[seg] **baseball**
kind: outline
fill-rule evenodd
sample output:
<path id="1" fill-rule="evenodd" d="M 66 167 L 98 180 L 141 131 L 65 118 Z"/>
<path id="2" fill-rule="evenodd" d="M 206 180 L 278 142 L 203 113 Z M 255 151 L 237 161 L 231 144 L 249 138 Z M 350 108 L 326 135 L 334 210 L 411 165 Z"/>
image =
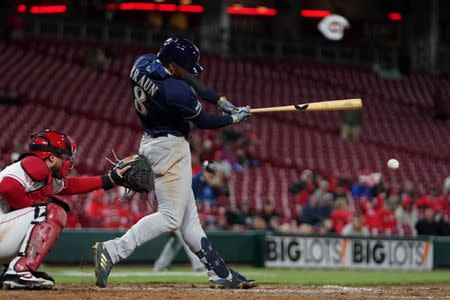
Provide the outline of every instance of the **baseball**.
<path id="1" fill-rule="evenodd" d="M 387 163 L 388 168 L 393 169 L 394 169 L 394 170 L 399 168 L 399 161 L 395 159 L 390 159 Z"/>

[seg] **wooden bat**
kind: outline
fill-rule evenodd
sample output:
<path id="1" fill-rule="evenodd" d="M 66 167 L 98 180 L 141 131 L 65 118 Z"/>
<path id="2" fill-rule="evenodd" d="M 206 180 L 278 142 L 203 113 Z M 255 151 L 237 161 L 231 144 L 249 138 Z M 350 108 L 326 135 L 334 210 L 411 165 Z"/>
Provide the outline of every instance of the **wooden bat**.
<path id="1" fill-rule="evenodd" d="M 362 109 L 362 102 L 360 98 L 356 98 L 354 99 L 347 99 L 326 101 L 318 102 L 314 102 L 301 104 L 297 104 L 285 106 L 278 106 L 261 108 L 257 108 L 251 109 L 251 113 L 281 112 L 294 111 L 326 111 L 347 110 Z"/>

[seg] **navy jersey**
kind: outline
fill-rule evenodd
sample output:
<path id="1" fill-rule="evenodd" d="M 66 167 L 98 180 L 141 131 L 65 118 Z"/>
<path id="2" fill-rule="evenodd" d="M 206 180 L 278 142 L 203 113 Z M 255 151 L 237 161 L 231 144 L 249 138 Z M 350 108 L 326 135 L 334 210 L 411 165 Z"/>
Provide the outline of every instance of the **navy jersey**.
<path id="1" fill-rule="evenodd" d="M 153 136 L 160 136 L 168 134 L 187 137 L 190 130 L 189 120 L 199 115 L 202 109 L 201 104 L 189 85 L 183 81 L 171 75 L 157 59 L 156 55 L 149 54 L 144 55 L 137 59 L 130 72 L 131 86 L 133 95 L 135 110 L 138 115 L 143 128 L 147 132 Z"/>

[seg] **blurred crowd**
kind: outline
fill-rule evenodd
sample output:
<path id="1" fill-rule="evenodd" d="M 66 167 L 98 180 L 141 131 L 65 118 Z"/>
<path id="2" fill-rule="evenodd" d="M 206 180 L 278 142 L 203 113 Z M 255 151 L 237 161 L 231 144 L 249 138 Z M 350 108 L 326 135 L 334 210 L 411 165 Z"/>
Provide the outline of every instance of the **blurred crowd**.
<path id="1" fill-rule="evenodd" d="M 256 210 L 247 199 L 229 200 L 229 180 L 234 172 L 240 172 L 247 168 L 257 168 L 260 163 L 251 156 L 250 147 L 258 144 L 258 139 L 248 123 L 221 130 L 204 131 L 194 130 L 190 139 L 193 177 L 192 186 L 197 205 L 201 223 L 205 229 L 242 231 L 249 230 L 266 230 L 270 232 L 312 234 L 321 234 L 332 233 L 344 235 L 389 235 L 411 236 L 420 235 L 450 235 L 450 177 L 440 186 L 430 187 L 426 193 L 418 195 L 410 181 L 400 184 L 384 181 L 380 174 L 363 171 L 356 179 L 348 174 L 320 174 L 311 170 L 303 170 L 300 175 L 298 181 L 290 184 L 290 191 L 295 198 L 295 215 L 287 216 L 277 210 L 276 199 L 261 199 L 263 204 L 261 210 Z M 144 216 L 157 210 L 157 202 L 154 195 L 127 194 L 125 189 L 118 187 L 106 192 L 101 190 L 86 195 L 66 197 L 72 208 L 67 227 L 77 228 L 90 227 L 117 229 L 127 229 Z M 5 153 L 3 160 L 14 160 L 25 150 L 18 144 L 11 152 Z M 118 147 L 122 157 L 128 155 L 126 147 Z"/>

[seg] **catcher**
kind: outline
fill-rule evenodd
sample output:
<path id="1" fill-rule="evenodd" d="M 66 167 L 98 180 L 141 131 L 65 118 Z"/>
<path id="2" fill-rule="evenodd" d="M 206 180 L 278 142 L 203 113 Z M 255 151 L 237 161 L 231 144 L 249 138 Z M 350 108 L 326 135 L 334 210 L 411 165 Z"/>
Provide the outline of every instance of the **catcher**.
<path id="1" fill-rule="evenodd" d="M 0 266 L 1 284 L 10 289 L 51 289 L 54 285 L 54 280 L 44 272 L 36 272 L 40 265 L 55 243 L 61 231 L 65 225 L 70 208 L 64 201 L 54 196 L 73 195 L 87 193 L 102 188 L 107 190 L 116 185 L 125 185 L 124 173 L 131 172 L 126 177 L 133 182 L 138 181 L 137 188 L 144 192 L 145 188 L 139 185 L 139 179 L 145 179 L 147 188 L 150 189 L 151 175 L 133 169 L 133 164 L 142 164 L 142 160 L 137 156 L 129 157 L 121 161 L 107 174 L 103 176 L 66 178 L 74 166 L 74 159 L 77 147 L 72 139 L 65 134 L 48 130 L 32 136 L 29 146 L 30 152 L 20 156 L 18 160 L 4 169 L 0 173 L 0 231 L 1 235 L 0 252 Z"/>

